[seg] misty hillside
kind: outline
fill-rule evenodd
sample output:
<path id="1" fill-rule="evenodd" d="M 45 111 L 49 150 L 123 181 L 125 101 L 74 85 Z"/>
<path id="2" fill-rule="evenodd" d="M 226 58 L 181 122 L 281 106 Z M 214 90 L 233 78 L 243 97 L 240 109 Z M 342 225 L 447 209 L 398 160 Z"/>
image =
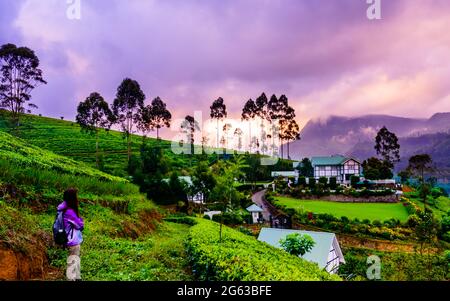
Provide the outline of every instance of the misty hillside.
<path id="1" fill-rule="evenodd" d="M 310 120 L 301 131 L 301 140 L 291 143 L 291 155 L 292 159 L 322 155 L 344 154 L 353 156 L 361 160 L 374 155 L 374 139 L 378 130 L 385 126 L 400 138 L 401 150 L 401 156 L 407 158 L 411 155 L 424 152 L 431 154 L 436 162 L 441 166 L 450 167 L 450 113 L 437 113 L 428 119 L 410 118 L 382 115 L 369 115 L 358 117 L 350 117 L 332 116 L 324 120 Z"/>

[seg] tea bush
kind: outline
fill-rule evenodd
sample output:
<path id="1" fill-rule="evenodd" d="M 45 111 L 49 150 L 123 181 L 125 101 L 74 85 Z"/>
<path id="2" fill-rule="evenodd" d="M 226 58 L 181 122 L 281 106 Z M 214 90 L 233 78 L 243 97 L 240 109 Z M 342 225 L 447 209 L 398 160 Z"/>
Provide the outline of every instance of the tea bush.
<path id="1" fill-rule="evenodd" d="M 222 241 L 219 241 L 219 224 L 202 219 L 197 219 L 198 224 L 191 227 L 186 244 L 187 250 L 194 274 L 199 280 L 226 281 L 296 281 L 305 280 L 318 281 L 331 280 L 336 281 L 341 279 L 337 276 L 328 274 L 326 271 L 320 270 L 316 264 L 304 260 L 261 242 L 252 237 L 227 227 L 223 225 Z"/>

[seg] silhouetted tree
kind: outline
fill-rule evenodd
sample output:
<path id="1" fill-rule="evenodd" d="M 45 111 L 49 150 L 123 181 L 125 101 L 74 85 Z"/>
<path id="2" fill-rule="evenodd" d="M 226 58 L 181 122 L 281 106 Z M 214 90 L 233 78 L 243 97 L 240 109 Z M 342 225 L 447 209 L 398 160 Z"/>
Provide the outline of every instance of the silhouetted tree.
<path id="1" fill-rule="evenodd" d="M 156 128 L 157 135 L 157 139 L 160 140 L 159 133 L 160 128 L 165 127 L 170 127 L 171 121 L 172 116 L 170 112 L 166 107 L 166 104 L 158 97 L 153 100 L 151 104 L 147 106 L 142 109 L 142 117 L 139 124 L 139 128 L 145 132 L 155 130 Z"/>
<path id="2" fill-rule="evenodd" d="M 427 154 L 421 154 L 410 157 L 409 162 L 407 169 L 410 173 L 414 175 L 418 178 L 421 183 L 424 183 L 424 179 L 425 173 L 426 172 L 434 171 L 433 170 L 432 162 L 433 163 L 431 156 Z"/>
<path id="3" fill-rule="evenodd" d="M 418 178 L 420 182 L 419 189 L 419 193 L 424 203 L 424 207 L 426 210 L 427 196 L 431 192 L 431 188 L 429 184 L 424 182 L 425 172 L 429 172 L 433 171 L 432 162 L 433 164 L 432 158 L 427 154 L 421 154 L 413 156 L 409 159 L 409 165 L 408 163 L 407 171 Z"/>
<path id="4" fill-rule="evenodd" d="M 251 128 L 251 121 L 256 117 L 256 113 L 257 109 L 255 102 L 251 99 L 249 99 L 245 104 L 243 109 L 242 112 L 241 119 L 247 121 L 249 126 L 249 152 L 251 152 L 253 143 L 252 139 Z"/>
<path id="5" fill-rule="evenodd" d="M 227 117 L 227 113 L 226 106 L 222 97 L 219 97 L 218 99 L 214 101 L 212 105 L 210 107 L 211 113 L 210 111 L 210 116 L 212 119 L 216 119 L 217 123 L 217 134 L 216 147 L 220 146 L 219 145 L 219 120 L 222 120 Z"/>
<path id="6" fill-rule="evenodd" d="M 39 67 L 40 62 L 34 51 L 26 47 L 18 47 L 13 44 L 5 44 L 0 49 L 0 107 L 8 109 L 11 113 L 15 127 L 19 125 L 20 114 L 26 112 L 30 113 L 31 109 L 25 110 L 25 104 L 31 100 L 31 91 L 38 85 L 47 83 L 42 76 L 42 71 Z M 28 108 L 37 108 L 36 104 L 28 103 Z"/>
<path id="7" fill-rule="evenodd" d="M 267 96 L 263 93 L 258 97 L 255 102 L 256 108 L 255 114 L 260 120 L 260 148 L 263 152 L 266 148 L 266 140 L 265 121 L 271 120 L 268 111 L 267 104 L 268 106 L 268 101 Z"/>
<path id="8" fill-rule="evenodd" d="M 228 150 L 228 139 L 229 131 L 231 130 L 232 126 L 230 123 L 228 123 L 223 126 L 223 131 L 224 133 L 223 138 L 225 142 L 224 148 L 224 154 L 226 151 L 227 148 Z"/>
<path id="9" fill-rule="evenodd" d="M 133 130 L 135 125 L 142 121 L 142 110 L 144 106 L 145 95 L 141 89 L 139 83 L 133 79 L 125 78 L 117 89 L 116 98 L 113 105 L 114 122 L 120 124 L 127 140 L 128 160 L 130 160 L 131 154 L 131 143 Z"/>
<path id="10" fill-rule="evenodd" d="M 197 121 L 192 116 L 188 115 L 187 115 L 181 125 L 181 127 L 185 132 L 187 136 L 187 141 L 189 142 L 190 148 L 190 163 L 192 166 L 192 157 L 194 154 L 195 133 L 196 130 L 200 130 L 200 127 Z"/>
<path id="11" fill-rule="evenodd" d="M 375 145 L 375 149 L 378 155 L 381 155 L 386 162 L 389 163 L 390 167 L 393 168 L 395 163 L 400 162 L 400 147 L 397 136 L 393 133 L 389 131 L 385 126 L 379 130 L 375 139 L 376 144 Z"/>
<path id="12" fill-rule="evenodd" d="M 76 121 L 80 126 L 82 131 L 92 134 L 95 134 L 96 140 L 96 165 L 99 169 L 99 132 L 100 128 L 110 128 L 111 124 L 111 120 L 112 112 L 110 109 L 108 104 L 100 94 L 95 91 L 88 96 L 84 102 L 80 102 L 78 106 L 77 111 Z"/>
<path id="13" fill-rule="evenodd" d="M 234 136 L 238 138 L 238 142 L 237 146 L 239 151 L 241 151 L 242 147 L 242 138 L 243 132 L 240 128 L 236 128 L 234 132 Z"/>
<path id="14" fill-rule="evenodd" d="M 299 140 L 300 138 L 300 129 L 295 119 L 290 119 L 292 120 L 289 120 L 285 131 L 282 132 L 282 139 L 286 141 L 287 141 L 287 151 L 288 159 L 290 159 L 290 143 L 293 141 Z"/>

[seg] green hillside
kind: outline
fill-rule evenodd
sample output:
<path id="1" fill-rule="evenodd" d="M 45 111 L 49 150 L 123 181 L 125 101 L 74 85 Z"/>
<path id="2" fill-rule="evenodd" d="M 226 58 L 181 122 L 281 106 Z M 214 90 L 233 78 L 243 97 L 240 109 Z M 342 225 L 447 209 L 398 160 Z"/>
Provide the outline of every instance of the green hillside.
<path id="1" fill-rule="evenodd" d="M 9 123 L 8 112 L 0 110 L 0 131 L 13 132 L 17 136 L 34 145 L 61 155 L 95 166 L 95 136 L 81 132 L 80 127 L 74 122 L 26 114 L 21 117 L 20 126 L 18 130 L 13 130 Z M 105 171 L 121 176 L 125 176 L 124 170 L 126 166 L 127 158 L 127 150 L 126 141 L 121 132 L 111 130 L 109 131 L 101 130 L 99 136 L 99 146 L 103 159 Z M 159 145 L 166 150 L 167 155 L 171 159 L 174 166 L 182 167 L 187 166 L 189 162 L 186 157 L 174 155 L 170 150 L 171 141 L 160 140 Z M 133 135 L 132 140 L 132 149 L 133 153 L 138 154 L 142 143 L 142 136 Z M 159 144 L 157 140 L 153 138 L 147 138 L 147 144 L 151 146 Z"/>
<path id="2" fill-rule="evenodd" d="M 16 266 L 17 270 L 10 274 L 5 270 L 0 270 L 0 279 L 15 279 L 16 275 L 21 279 L 64 279 L 64 271 L 67 252 L 54 246 L 51 237 L 51 229 L 57 206 L 62 200 L 62 192 L 72 185 L 80 190 L 80 213 L 85 219 L 85 224 L 82 265 L 82 273 L 85 280 L 187 280 L 191 279 L 184 250 L 183 242 L 187 234 L 187 226 L 170 223 L 162 221 L 162 211 L 138 192 L 138 187 L 121 178 L 110 176 L 86 165 L 28 144 L 24 141 L 0 131 L 0 250 L 7 260 L 13 261 L 20 257 L 20 265 Z"/>

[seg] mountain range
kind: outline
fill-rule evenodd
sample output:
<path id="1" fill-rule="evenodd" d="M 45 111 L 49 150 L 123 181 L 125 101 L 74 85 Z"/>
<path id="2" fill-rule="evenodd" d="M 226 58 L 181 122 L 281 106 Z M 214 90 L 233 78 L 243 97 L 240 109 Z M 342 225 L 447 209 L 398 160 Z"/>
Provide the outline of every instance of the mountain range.
<path id="1" fill-rule="evenodd" d="M 290 150 L 291 158 L 297 160 L 306 157 L 341 154 L 353 157 L 361 161 L 376 154 L 374 148 L 376 134 L 381 127 L 385 126 L 399 137 L 401 161 L 396 168 L 401 169 L 407 165 L 408 159 L 412 154 L 427 153 L 431 155 L 436 165 L 443 170 L 450 169 L 450 112 L 448 113 L 436 113 L 430 118 L 409 118 L 385 115 L 368 115 L 356 117 L 331 116 L 327 118 L 311 119 L 301 131 L 301 139 L 290 144 Z"/>

